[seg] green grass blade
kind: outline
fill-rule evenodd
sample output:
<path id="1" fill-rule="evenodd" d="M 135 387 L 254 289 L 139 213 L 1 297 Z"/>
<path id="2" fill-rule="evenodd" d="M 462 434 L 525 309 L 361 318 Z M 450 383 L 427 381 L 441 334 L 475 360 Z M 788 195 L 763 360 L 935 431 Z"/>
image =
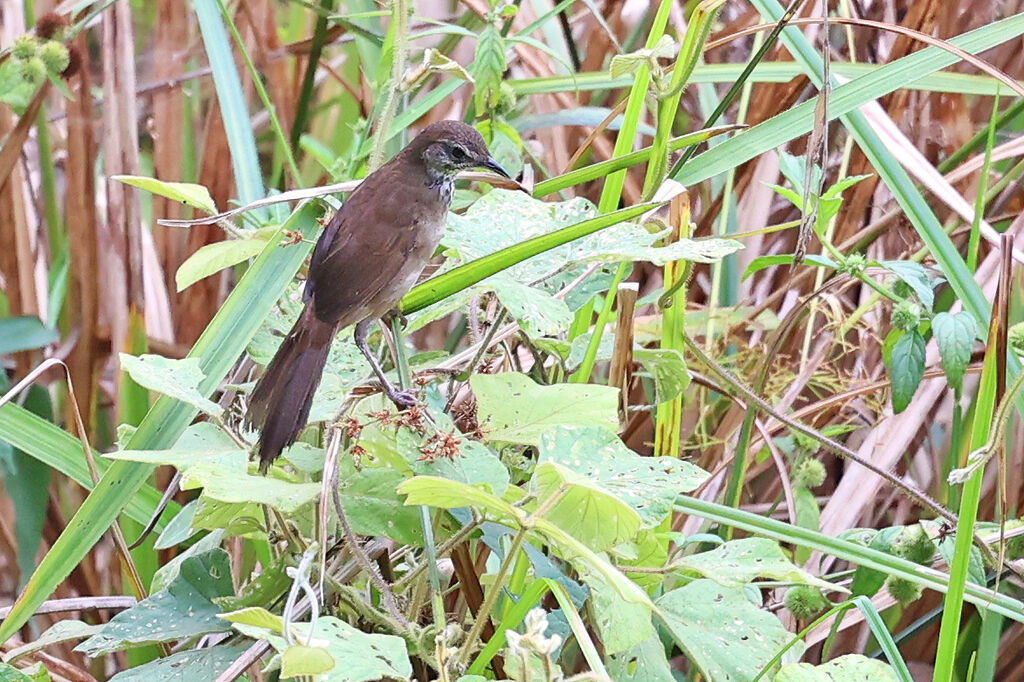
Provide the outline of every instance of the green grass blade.
<path id="1" fill-rule="evenodd" d="M 529 258 L 582 237 L 632 219 L 662 204 L 656 203 L 647 203 L 605 214 L 522 242 L 464 264 L 414 287 L 402 300 L 399 307 L 402 313 L 411 314 L 437 302 L 482 280 Z"/>
<path id="2" fill-rule="evenodd" d="M 949 576 L 941 572 L 865 546 L 825 535 L 819 532 L 723 505 L 680 495 L 674 504 L 677 511 L 785 542 L 810 548 L 870 568 L 915 582 L 927 588 L 946 593 L 949 588 Z M 965 600 L 974 604 L 980 609 L 994 612 L 1024 624 L 1024 602 L 998 593 L 973 583 L 966 583 L 965 587 Z"/>
<path id="3" fill-rule="evenodd" d="M 215 0 L 195 0 L 195 9 L 205 50 L 209 61 L 231 155 L 234 178 L 240 203 L 244 205 L 266 196 L 254 138 L 251 130 L 249 114 L 231 47 L 232 43 L 223 24 L 219 3 Z"/>
<path id="4" fill-rule="evenodd" d="M 294 213 L 251 266 L 187 356 L 198 358 L 205 377 L 198 389 L 207 396 L 217 388 L 307 256 L 311 246 L 305 242 L 285 248 L 278 247 L 284 229 L 299 231 L 308 239 L 317 235 L 319 210 L 314 204 L 307 204 Z M 130 501 L 154 468 L 149 465 L 117 460 L 109 466 L 95 489 L 86 499 L 44 558 L 14 605 L 7 619 L 0 623 L 0 641 L 5 641 L 27 621 L 35 610 L 82 559 Z M 172 445 L 196 415 L 196 408 L 164 396 L 157 400 L 126 445 L 130 449 L 164 449 Z"/>
<path id="5" fill-rule="evenodd" d="M 0 408 L 0 440 L 6 441 L 39 461 L 73 480 L 88 491 L 94 487 L 83 455 L 82 441 L 56 425 L 13 403 L 9 403 Z M 123 511 L 132 519 L 143 524 L 147 522 L 157 507 L 161 494 L 149 484 L 143 486 L 128 502 Z M 96 463 L 101 475 L 109 468 L 110 462 L 96 454 Z M 171 502 L 166 513 L 168 519 L 178 512 L 179 504 Z"/>
<path id="6" fill-rule="evenodd" d="M 650 158 L 652 147 L 646 147 L 634 152 L 589 165 L 537 183 L 534 189 L 534 196 L 543 197 L 573 186 L 601 178 L 612 172 L 645 162 Z M 667 145 L 668 152 L 674 152 L 685 147 L 697 144 L 724 133 L 740 129 L 744 126 L 724 125 L 702 130 L 668 140 Z"/>

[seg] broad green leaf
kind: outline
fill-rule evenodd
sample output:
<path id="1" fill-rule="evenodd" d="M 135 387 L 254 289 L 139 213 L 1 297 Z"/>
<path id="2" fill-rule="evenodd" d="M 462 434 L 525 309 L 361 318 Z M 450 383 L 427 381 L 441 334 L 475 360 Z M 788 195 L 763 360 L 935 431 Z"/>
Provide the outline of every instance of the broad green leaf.
<path id="1" fill-rule="evenodd" d="M 219 614 L 221 618 L 233 624 L 238 624 L 261 628 L 273 633 L 279 633 L 283 632 L 284 622 L 281 617 L 268 611 L 264 608 L 260 607 L 250 607 L 227 613 Z"/>
<path id="2" fill-rule="evenodd" d="M 746 538 L 729 541 L 711 550 L 683 557 L 676 564 L 683 569 L 695 572 L 725 587 L 741 587 L 759 579 L 768 579 L 793 584 L 811 585 L 830 591 L 846 592 L 845 588 L 839 587 L 820 579 L 792 563 L 785 555 L 777 542 L 764 538 Z"/>
<path id="3" fill-rule="evenodd" d="M 645 371 L 636 373 L 641 376 L 648 375 L 653 379 L 654 387 L 653 404 L 659 404 L 671 400 L 683 393 L 690 383 L 690 376 L 684 357 L 680 351 L 669 348 L 659 349 L 637 348 L 633 350 L 634 357 L 643 367 Z"/>
<path id="4" fill-rule="evenodd" d="M 268 238 L 253 237 L 245 239 L 219 241 L 202 246 L 189 256 L 179 267 L 175 275 L 176 291 L 181 292 L 196 282 L 229 267 L 245 261 L 258 255 L 268 243 Z"/>
<path id="5" fill-rule="evenodd" d="M 556 335 L 567 330 L 573 319 L 573 315 L 564 301 L 557 299 L 541 290 L 518 283 L 510 278 L 499 274 L 486 281 L 483 286 L 492 287 L 501 302 L 523 330 L 532 339 Z"/>
<path id="6" fill-rule="evenodd" d="M 911 261 L 880 261 L 879 265 L 897 275 L 897 277 L 911 287 L 926 310 L 931 311 L 934 303 L 934 287 L 943 281 L 942 277 L 933 278 L 925 267 L 919 263 Z"/>
<path id="7" fill-rule="evenodd" d="M 42 662 L 38 662 L 24 668 L 17 668 L 5 662 L 0 662 L 0 682 L 49 682 L 51 678 Z"/>
<path id="8" fill-rule="evenodd" d="M 214 531 L 222 530 L 228 538 L 238 536 L 265 539 L 264 523 L 266 518 L 262 505 L 246 502 L 229 503 L 220 501 L 207 496 L 201 495 L 196 502 L 196 508 L 191 527 L 197 531 L 205 530 Z"/>
<path id="9" fill-rule="evenodd" d="M 447 479 L 431 476 L 417 476 L 404 482 L 398 486 L 398 492 L 407 496 L 406 505 L 423 505 L 446 509 L 465 507 L 473 507 L 493 514 L 499 522 L 514 523 L 518 520 L 524 518 L 525 513 L 479 486 L 473 486 Z"/>
<path id="10" fill-rule="evenodd" d="M 88 624 L 79 620 L 69 619 L 59 621 L 55 623 L 32 641 L 6 651 L 3 658 L 8 662 L 13 662 L 22 657 L 58 643 L 85 639 L 99 633 L 105 628 L 107 624 Z M 5 679 L 0 675 L 0 680 Z"/>
<path id="11" fill-rule="evenodd" d="M 586 260 L 606 262 L 631 261 L 646 261 L 660 266 L 670 262 L 685 261 L 704 263 L 714 263 L 744 248 L 737 240 L 718 238 L 694 239 L 683 238 L 664 246 L 637 246 L 624 245 L 607 248 L 600 253 L 590 256 Z"/>
<path id="12" fill-rule="evenodd" d="M 318 676 L 332 671 L 338 663 L 325 647 L 309 646 L 297 643 L 287 647 L 281 654 L 281 677 L 288 678 L 303 676 Z M 348 661 L 340 661 L 347 667 Z"/>
<path id="13" fill-rule="evenodd" d="M 209 647 L 176 652 L 167 657 L 154 660 L 139 666 L 122 671 L 110 678 L 109 682 L 153 682 L 157 680 L 164 682 L 193 682 L 216 679 L 249 648 L 251 642 L 241 641 Z"/>
<path id="14" fill-rule="evenodd" d="M 132 356 L 125 353 L 119 353 L 122 369 L 128 373 L 135 382 L 144 387 L 185 403 L 207 414 L 217 417 L 223 414 L 223 408 L 203 396 L 197 387 L 206 379 L 199 358 L 187 358 L 175 360 L 155 355 Z"/>
<path id="15" fill-rule="evenodd" d="M 752 260 L 743 274 L 742 279 L 746 279 L 752 274 L 762 269 L 773 266 L 780 265 L 792 265 L 794 258 L 793 254 L 780 254 L 778 255 L 761 256 Z M 803 263 L 807 265 L 813 265 L 835 269 L 839 267 L 836 262 L 826 257 L 813 254 L 807 254 L 804 259 Z"/>
<path id="16" fill-rule="evenodd" d="M 940 353 L 943 369 L 951 386 L 957 390 L 961 389 L 964 372 L 970 361 L 978 330 L 975 318 L 967 310 L 954 313 L 943 312 L 936 314 L 931 323 L 932 333 L 935 339 Z"/>
<path id="17" fill-rule="evenodd" d="M 583 571 L 581 575 L 591 592 L 589 601 L 594 617 L 590 624 L 597 629 L 606 654 L 613 654 L 625 651 L 640 644 L 655 635 L 649 605 L 626 600 L 607 581 L 601 574 L 595 571 Z"/>
<path id="18" fill-rule="evenodd" d="M 542 435 L 554 427 L 563 426 L 599 426 L 613 432 L 618 429 L 618 390 L 612 387 L 587 384 L 563 384 L 540 386 L 524 374 L 507 372 L 495 375 L 474 375 L 469 381 L 478 402 L 478 419 L 487 440 L 492 441 L 539 445 Z"/>
<path id="19" fill-rule="evenodd" d="M 110 179 L 117 180 L 121 182 L 169 199 L 180 202 L 190 207 L 195 208 L 210 214 L 215 214 L 219 212 L 207 188 L 199 184 L 163 181 L 148 177 L 124 175 L 113 175 Z"/>
<path id="20" fill-rule="evenodd" d="M 750 680 L 759 673 L 778 652 L 793 639 L 793 634 L 787 631 L 776 617 L 750 602 L 741 589 L 725 588 L 710 580 L 700 579 L 667 593 L 656 601 L 659 617 L 692 664 L 709 680 Z M 787 652 L 784 661 L 799 660 L 805 647 L 801 641 Z"/>
<path id="21" fill-rule="evenodd" d="M 347 478 L 344 486 L 339 491 L 342 506 L 350 524 L 357 534 L 388 537 L 400 543 L 418 546 L 422 544 L 422 529 L 419 509 L 405 505 L 404 497 L 397 492 L 398 485 L 406 480 L 405 476 L 391 468 L 365 468 Z"/>
<path id="22" fill-rule="evenodd" d="M 343 621 L 331 616 L 317 618 L 311 640 L 315 645 L 325 651 L 336 663 L 335 667 L 323 678 L 332 682 L 360 682 L 384 679 L 406 680 L 412 678 L 412 669 L 405 640 L 397 636 L 382 634 L 367 634 Z M 297 641 L 306 642 L 310 633 L 310 626 L 306 623 L 294 623 L 292 630 Z M 287 645 L 283 638 L 272 635 L 269 640 L 278 651 L 286 651 Z"/>
<path id="23" fill-rule="evenodd" d="M 857 654 L 848 654 L 836 658 L 818 666 L 808 663 L 793 663 L 782 667 L 773 679 L 773 682 L 862 682 L 866 680 L 873 682 L 898 682 L 899 678 L 892 667 L 881 661 Z"/>
<path id="24" fill-rule="evenodd" d="M 173 466 L 181 471 L 202 463 L 225 465 L 244 472 L 249 452 L 240 448 L 228 434 L 211 422 L 199 422 L 189 426 L 177 441 L 172 448 L 164 450 L 119 450 L 103 455 L 107 459 L 132 461 L 158 465 L 166 465 Z"/>
<path id="25" fill-rule="evenodd" d="M 74 648 L 92 657 L 105 653 L 143 644 L 172 641 L 205 634 L 230 630 L 230 625 L 217 617 L 221 610 L 211 600 L 234 593 L 229 558 L 223 550 L 215 549 L 182 562 L 180 574 L 166 589 L 151 595 L 132 608 L 115 615 L 99 633 Z"/>
<path id="26" fill-rule="evenodd" d="M 46 327 L 37 316 L 25 315 L 0 319 L 0 356 L 21 351 L 42 348 L 59 340 L 59 333 L 55 330 Z"/>
<path id="27" fill-rule="evenodd" d="M 917 330 L 911 330 L 898 338 L 893 345 L 887 367 L 890 377 L 892 389 L 892 401 L 894 412 L 899 413 L 905 409 L 915 393 L 924 373 L 925 345 L 924 339 Z"/>
<path id="28" fill-rule="evenodd" d="M 595 482 L 565 467 L 550 461 L 537 464 L 532 481 L 541 507 L 545 508 L 542 516 L 596 552 L 604 551 L 621 543 L 634 536 L 640 528 L 641 518 L 636 511 Z"/>
<path id="29" fill-rule="evenodd" d="M 197 542 L 175 556 L 156 570 L 149 590 L 154 593 L 164 590 L 177 580 L 181 574 L 182 565 L 193 557 L 218 551 L 225 534 L 224 530 L 216 529 L 200 538 Z"/>
<path id="30" fill-rule="evenodd" d="M 659 637 L 655 635 L 647 638 L 638 644 L 623 651 L 609 656 L 608 669 L 611 678 L 617 682 L 676 682 L 665 652 L 665 646 Z"/>
<path id="31" fill-rule="evenodd" d="M 178 513 L 174 514 L 154 543 L 154 550 L 168 549 L 184 542 L 193 535 L 192 524 L 196 509 L 196 501 L 194 500 L 185 504 Z"/>
<path id="32" fill-rule="evenodd" d="M 592 486 L 605 491 L 630 507 L 637 514 L 643 528 L 654 528 L 670 513 L 677 495 L 697 489 L 707 478 L 708 474 L 693 464 L 672 457 L 642 457 L 628 448 L 615 433 L 598 427 L 580 428 L 567 428 L 558 426 L 543 434 L 539 443 L 538 472 L 545 463 L 555 463 L 563 470 L 571 471 L 576 478 L 586 481 Z M 580 517 L 592 510 L 581 510 Z"/>
<path id="33" fill-rule="evenodd" d="M 466 263 L 433 278 L 413 288 L 400 302 L 401 312 L 408 314 L 418 311 L 516 264 L 562 245 L 637 217 L 661 204 L 643 204 L 597 216 L 515 244 Z M 477 240 L 482 243 L 486 243 L 488 235 L 478 235 Z M 493 213 L 489 221 L 494 224 Z"/>
<path id="34" fill-rule="evenodd" d="M 182 489 L 203 488 L 203 497 L 225 503 L 242 503 L 265 504 L 287 515 L 293 513 L 304 505 L 314 502 L 320 494 L 321 488 L 320 483 L 295 483 L 263 476 L 252 476 L 245 473 L 245 468 L 212 463 L 201 463 L 182 472 Z"/>

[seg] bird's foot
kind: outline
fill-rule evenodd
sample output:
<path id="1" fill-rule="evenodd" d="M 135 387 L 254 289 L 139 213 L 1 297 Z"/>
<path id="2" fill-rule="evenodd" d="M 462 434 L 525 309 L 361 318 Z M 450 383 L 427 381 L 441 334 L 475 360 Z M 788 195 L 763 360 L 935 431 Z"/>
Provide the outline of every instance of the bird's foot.
<path id="1" fill-rule="evenodd" d="M 389 327 L 393 320 L 397 320 L 403 330 L 407 324 L 407 317 L 397 308 L 392 308 L 384 314 L 381 318 L 382 323 Z"/>
<path id="2" fill-rule="evenodd" d="M 384 387 L 386 396 L 401 410 L 408 409 L 419 403 L 415 391 L 411 389 L 399 390 L 389 384 Z"/>

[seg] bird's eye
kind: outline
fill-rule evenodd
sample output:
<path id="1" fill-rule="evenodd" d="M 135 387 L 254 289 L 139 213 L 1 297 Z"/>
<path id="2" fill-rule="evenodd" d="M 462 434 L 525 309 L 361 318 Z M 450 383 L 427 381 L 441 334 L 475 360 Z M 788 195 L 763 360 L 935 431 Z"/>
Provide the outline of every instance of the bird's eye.
<path id="1" fill-rule="evenodd" d="M 452 157 L 457 161 L 461 161 L 466 160 L 468 156 L 464 148 L 460 146 L 454 145 L 451 150 Z"/>

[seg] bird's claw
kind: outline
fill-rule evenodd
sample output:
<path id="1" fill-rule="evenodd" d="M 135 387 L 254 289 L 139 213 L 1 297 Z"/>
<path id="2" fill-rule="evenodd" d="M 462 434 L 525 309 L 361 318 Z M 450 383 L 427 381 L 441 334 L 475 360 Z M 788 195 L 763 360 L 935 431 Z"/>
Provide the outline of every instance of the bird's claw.
<path id="1" fill-rule="evenodd" d="M 407 327 L 407 318 L 397 307 L 389 310 L 381 317 L 382 322 L 386 325 L 390 326 L 393 320 L 397 320 L 402 328 Z"/>
<path id="2" fill-rule="evenodd" d="M 414 391 L 409 389 L 403 390 L 399 390 L 390 387 L 385 391 L 388 398 L 401 410 L 411 408 L 419 402 Z"/>

